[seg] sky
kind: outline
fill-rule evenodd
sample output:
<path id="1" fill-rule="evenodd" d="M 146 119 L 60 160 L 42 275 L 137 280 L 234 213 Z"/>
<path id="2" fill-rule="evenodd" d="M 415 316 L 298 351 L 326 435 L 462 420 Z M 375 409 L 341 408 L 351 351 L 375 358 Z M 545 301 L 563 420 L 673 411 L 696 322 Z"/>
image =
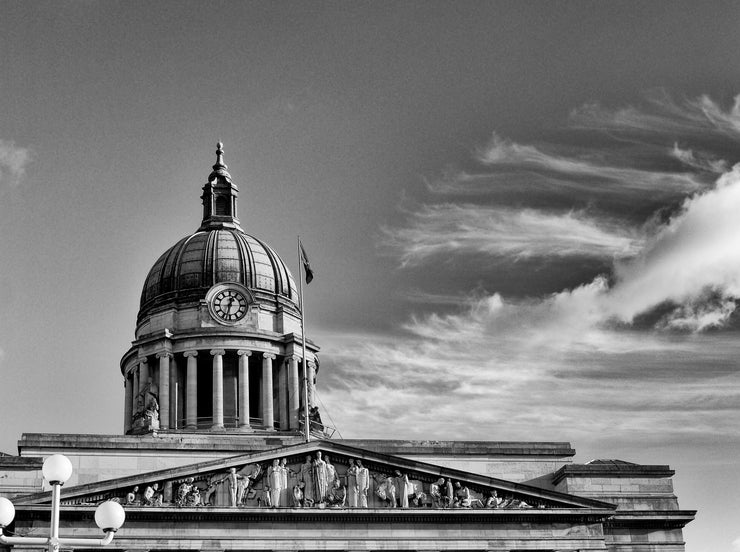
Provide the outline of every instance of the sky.
<path id="1" fill-rule="evenodd" d="M 201 223 L 200 190 L 215 161 L 215 143 L 223 139 L 228 168 L 240 190 L 239 216 L 246 231 L 268 242 L 297 273 L 296 235 L 301 235 L 316 275 L 305 296 L 308 333 L 322 348 L 318 392 L 325 415 L 344 437 L 568 441 L 577 451 L 576 462 L 607 458 L 672 466 L 680 507 L 700 511 L 684 531 L 688 552 L 740 552 L 740 467 L 740 312 L 740 105 L 740 4 L 735 2 L 589 1 L 115 2 L 0 1 L 0 373 L 2 380 L 0 450 L 13 454 L 22 432 L 121 433 L 124 391 L 118 361 L 131 344 L 143 279 L 158 256 Z"/>

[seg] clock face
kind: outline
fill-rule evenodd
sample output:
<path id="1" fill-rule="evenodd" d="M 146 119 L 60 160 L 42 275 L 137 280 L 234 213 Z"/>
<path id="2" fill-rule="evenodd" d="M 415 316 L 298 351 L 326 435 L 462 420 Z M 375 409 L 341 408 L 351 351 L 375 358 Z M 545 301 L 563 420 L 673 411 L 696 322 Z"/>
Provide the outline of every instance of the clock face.
<path id="1" fill-rule="evenodd" d="M 248 299 L 241 291 L 234 289 L 223 289 L 214 295 L 212 299 L 212 309 L 215 316 L 222 321 L 234 323 L 239 321 L 245 317 L 247 313 L 249 305 Z"/>

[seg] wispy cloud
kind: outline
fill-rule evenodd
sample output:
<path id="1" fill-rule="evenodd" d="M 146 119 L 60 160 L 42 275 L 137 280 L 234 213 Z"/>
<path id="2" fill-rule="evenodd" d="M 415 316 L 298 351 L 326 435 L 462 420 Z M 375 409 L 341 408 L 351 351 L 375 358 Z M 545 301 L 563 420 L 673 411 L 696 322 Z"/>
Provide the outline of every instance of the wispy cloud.
<path id="1" fill-rule="evenodd" d="M 678 144 L 674 144 L 671 155 L 684 164 L 699 171 L 704 171 L 717 174 L 721 174 L 729 170 L 728 164 L 725 160 L 714 157 L 708 154 L 702 154 L 690 149 L 684 149 L 678 146 Z"/>
<path id="2" fill-rule="evenodd" d="M 416 264 L 432 257 L 480 253 L 488 255 L 521 258 L 536 256 L 582 256 L 600 257 L 629 256 L 636 252 L 641 243 L 641 236 L 636 232 L 604 217 L 591 216 L 582 211 L 550 213 L 539 210 L 447 203 L 436 205 L 426 205 L 409 214 L 406 226 L 402 228 L 382 227 L 383 243 L 399 256 L 402 266 Z"/>
<path id="3" fill-rule="evenodd" d="M 612 109 L 596 103 L 590 103 L 573 110 L 570 115 L 570 127 L 575 128 L 616 132 L 656 134 L 662 135 L 705 138 L 709 135 L 718 135 L 740 140 L 740 95 L 735 97 L 732 105 L 728 108 L 724 108 L 716 101 L 706 95 L 702 95 L 697 98 L 676 100 L 664 90 L 659 89 L 647 94 L 644 105 L 623 107 Z"/>
<path id="4" fill-rule="evenodd" d="M 0 140 L 0 186 L 16 187 L 20 184 L 25 176 L 26 167 L 30 162 L 32 158 L 32 154 L 31 149 L 17 146 L 13 141 Z"/>

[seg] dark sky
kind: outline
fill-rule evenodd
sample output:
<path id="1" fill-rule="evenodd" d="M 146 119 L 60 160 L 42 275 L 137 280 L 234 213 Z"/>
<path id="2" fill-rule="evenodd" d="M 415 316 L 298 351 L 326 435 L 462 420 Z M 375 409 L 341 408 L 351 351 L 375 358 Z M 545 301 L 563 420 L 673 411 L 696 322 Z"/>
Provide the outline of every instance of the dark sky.
<path id="1" fill-rule="evenodd" d="M 216 140 L 224 140 L 229 170 L 240 188 L 240 216 L 246 231 L 270 243 L 296 269 L 295 236 L 301 234 L 317 274 L 306 294 L 309 333 L 323 347 L 319 396 L 344 437 L 451 438 L 570 440 L 584 462 L 595 456 L 673 465 L 681 506 L 703 512 L 686 530 L 687 552 L 740 550 L 740 537 L 728 512 L 737 511 L 740 389 L 735 301 L 740 294 L 740 177 L 731 167 L 739 160 L 740 114 L 735 98 L 740 91 L 740 4 L 733 2 L 136 2 L 0 2 L 0 301 L 0 370 L 4 377 L 2 450 L 12 453 L 21 431 L 119 433 L 124 394 L 117 363 L 132 339 L 139 296 L 147 271 L 162 252 L 200 224 L 200 188 L 213 165 Z"/>

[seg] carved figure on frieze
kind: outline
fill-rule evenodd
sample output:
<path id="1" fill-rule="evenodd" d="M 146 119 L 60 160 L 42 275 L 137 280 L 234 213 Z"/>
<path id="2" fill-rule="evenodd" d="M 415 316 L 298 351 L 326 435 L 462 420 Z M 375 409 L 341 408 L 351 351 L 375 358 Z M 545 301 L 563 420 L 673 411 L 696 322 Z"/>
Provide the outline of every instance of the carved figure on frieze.
<path id="1" fill-rule="evenodd" d="M 435 482 L 430 484 L 430 495 L 432 499 L 432 507 L 437 508 L 442 508 L 443 506 L 442 488 L 444 484 L 444 478 L 440 478 Z"/>
<path id="2" fill-rule="evenodd" d="M 329 471 L 326 463 L 322 458 L 322 453 L 318 450 L 314 462 L 314 471 L 316 494 L 315 502 L 325 502 L 330 488 Z"/>
<path id="3" fill-rule="evenodd" d="M 379 498 L 385 502 L 388 507 L 395 508 L 397 505 L 395 485 L 394 478 L 390 476 L 382 474 L 376 474 L 372 476 L 376 483 L 376 488 L 375 493 Z"/>
<path id="4" fill-rule="evenodd" d="M 200 490 L 198 486 L 194 486 L 187 498 L 187 506 L 192 507 L 196 507 L 201 505 L 201 499 Z"/>
<path id="5" fill-rule="evenodd" d="M 301 465 L 300 472 L 300 480 L 303 484 L 304 501 L 304 506 L 309 506 L 309 504 L 305 504 L 305 503 L 310 501 L 310 505 L 312 505 L 316 502 L 314 466 L 311 457 L 306 455 L 304 464 Z"/>
<path id="6" fill-rule="evenodd" d="M 362 462 L 359 458 L 356 462 L 357 466 L 356 474 L 358 491 L 358 502 L 360 508 L 368 508 L 368 498 L 367 496 L 370 484 L 370 476 L 368 468 L 363 467 Z"/>
<path id="7" fill-rule="evenodd" d="M 423 492 L 423 488 L 420 482 L 412 482 L 413 492 L 409 497 L 409 505 L 416 508 L 425 506 L 426 497 L 426 493 Z"/>
<path id="8" fill-rule="evenodd" d="M 357 481 L 357 467 L 354 462 L 354 459 L 348 459 L 349 466 L 346 473 L 347 483 L 347 488 L 348 504 L 350 508 L 358 508 L 359 488 Z"/>
<path id="9" fill-rule="evenodd" d="M 328 504 L 335 508 L 340 508 L 345 506 L 346 496 L 346 489 L 341 483 L 340 479 L 334 479 L 332 487 L 327 497 Z"/>
<path id="10" fill-rule="evenodd" d="M 291 503 L 291 495 L 292 489 L 297 483 L 296 473 L 288 467 L 286 458 L 282 458 L 280 461 L 280 465 L 282 477 L 282 489 L 280 502 L 281 506 L 288 507 Z"/>
<path id="11" fill-rule="evenodd" d="M 498 495 L 496 489 L 490 491 L 489 496 L 486 500 L 485 507 L 493 509 L 499 508 L 500 504 L 502 503 L 502 499 Z"/>
<path id="12" fill-rule="evenodd" d="M 451 507 L 453 505 L 454 495 L 453 485 L 451 479 L 444 479 L 444 483 L 442 489 L 442 494 L 443 502 L 447 507 Z"/>
<path id="13" fill-rule="evenodd" d="M 460 507 L 467 508 L 471 507 L 471 497 L 469 489 L 458 481 L 454 483 L 455 495 Z"/>
<path id="14" fill-rule="evenodd" d="M 302 481 L 293 487 L 292 495 L 293 499 L 293 507 L 298 508 L 302 508 L 304 505 L 304 497 L 303 486 L 305 485 Z"/>
<path id="15" fill-rule="evenodd" d="M 152 485 L 148 485 L 145 489 L 143 497 L 143 501 L 144 505 L 149 506 L 162 506 L 162 495 L 159 491 L 158 483 L 153 483 Z"/>
<path id="16" fill-rule="evenodd" d="M 326 463 L 327 475 L 330 490 L 333 486 L 333 482 L 338 479 L 338 475 L 335 466 L 331 464 L 330 458 L 327 454 L 324 458 Z"/>
<path id="17" fill-rule="evenodd" d="M 204 505 L 211 505 L 211 498 L 218 488 L 218 486 L 224 482 L 226 478 L 220 474 L 212 474 L 209 478 L 205 494 L 203 496 L 201 499 L 201 503 Z"/>
<path id="18" fill-rule="evenodd" d="M 127 493 L 126 498 L 126 504 L 129 505 L 133 505 L 138 503 L 137 497 L 139 490 L 139 486 L 135 486 Z"/>
<path id="19" fill-rule="evenodd" d="M 394 479 L 395 491 L 400 508 L 409 508 L 409 495 L 412 494 L 412 488 L 407 474 L 402 473 L 398 470 L 395 470 L 395 477 Z"/>
<path id="20" fill-rule="evenodd" d="M 188 499 L 188 495 L 192 492 L 194 479 L 192 477 L 187 479 L 178 486 L 177 491 L 177 495 L 175 499 L 175 505 L 178 507 L 182 507 L 187 505 Z"/>
<path id="21" fill-rule="evenodd" d="M 281 496 L 283 488 L 283 470 L 278 459 L 274 459 L 272 466 L 269 467 L 267 473 L 267 488 L 269 491 L 271 507 L 276 508 L 281 506 Z"/>
<path id="22" fill-rule="evenodd" d="M 232 466 L 229 470 L 226 480 L 229 489 L 230 505 L 234 508 L 238 507 L 239 487 L 239 481 L 245 479 L 245 476 L 238 474 L 236 468 Z"/>

